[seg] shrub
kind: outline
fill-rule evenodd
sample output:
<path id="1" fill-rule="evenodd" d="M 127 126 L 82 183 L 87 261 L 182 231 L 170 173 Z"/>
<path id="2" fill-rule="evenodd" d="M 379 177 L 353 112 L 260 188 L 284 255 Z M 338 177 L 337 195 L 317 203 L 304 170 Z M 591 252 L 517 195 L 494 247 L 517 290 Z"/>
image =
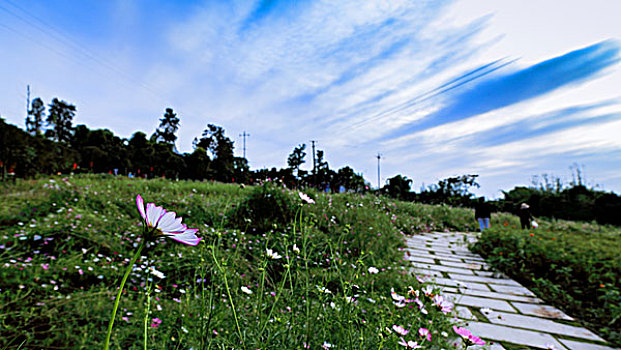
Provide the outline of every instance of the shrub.
<path id="1" fill-rule="evenodd" d="M 621 288 L 621 258 L 618 253 L 621 249 L 620 234 L 618 230 L 585 224 L 581 225 L 559 222 L 542 229 L 529 231 L 501 228 L 486 230 L 473 248 L 495 266 L 535 291 L 542 299 L 552 302 L 575 316 L 588 321 L 587 325 L 597 329 L 615 345 L 621 345 L 621 334 L 618 330 L 621 325 L 621 305 L 619 295 Z"/>
<path id="2" fill-rule="evenodd" d="M 268 182 L 261 186 L 254 187 L 249 196 L 233 209 L 229 216 L 229 222 L 232 226 L 243 230 L 252 231 L 259 233 L 267 232 L 277 227 L 283 227 L 289 224 L 293 219 L 295 215 L 296 207 L 287 190 L 272 183 Z"/>

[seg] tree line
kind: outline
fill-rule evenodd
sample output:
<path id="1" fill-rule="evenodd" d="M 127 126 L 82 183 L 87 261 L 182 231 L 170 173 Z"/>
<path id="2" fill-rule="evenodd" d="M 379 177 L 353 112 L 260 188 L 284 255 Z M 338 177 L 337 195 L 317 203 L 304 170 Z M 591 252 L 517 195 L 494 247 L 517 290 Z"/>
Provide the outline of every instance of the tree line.
<path id="1" fill-rule="evenodd" d="M 331 169 L 322 150 L 317 150 L 312 156 L 312 171 L 301 169 L 307 158 L 306 144 L 297 145 L 287 158 L 287 168 L 250 170 L 247 158 L 234 156 L 234 142 L 227 136 L 223 127 L 208 123 L 200 136 L 193 140 L 193 152 L 180 154 L 175 147 L 180 120 L 172 108 L 166 108 L 158 127 L 149 138 L 145 132 L 137 131 L 127 140 L 106 129 L 91 130 L 85 125 L 72 126 L 77 109 L 73 104 L 54 98 L 47 108 L 41 98 L 35 98 L 30 105 L 26 120 L 26 131 L 6 123 L 0 116 L 0 163 L 2 180 L 8 176 L 26 178 L 38 175 L 74 172 L 108 173 L 142 177 L 164 177 L 176 179 L 205 180 L 242 183 L 253 183 L 265 181 L 278 181 L 289 187 L 314 187 L 321 191 L 349 191 L 364 192 L 369 190 L 369 184 L 349 166 L 336 170 Z M 621 197 L 615 193 L 600 191 L 586 186 L 579 168 L 575 168 L 574 180 L 567 187 L 560 179 L 544 176 L 530 187 L 517 187 L 504 193 L 504 198 L 490 202 L 498 211 L 515 212 L 521 203 L 529 203 L 533 215 L 574 220 L 596 220 L 600 223 L 621 225 Z M 389 178 L 377 192 L 400 200 L 468 207 L 473 207 L 477 199 L 469 190 L 479 186 L 476 173 L 443 179 L 417 193 L 411 190 L 412 180 L 400 174 Z"/>
<path id="2" fill-rule="evenodd" d="M 74 173 L 106 173 L 142 177 L 163 177 L 175 179 L 210 180 L 225 182 L 252 183 L 269 180 L 282 182 L 288 186 L 313 186 L 323 190 L 340 190 L 361 191 L 369 189 L 363 178 L 348 166 L 337 171 L 330 169 L 322 150 L 315 152 L 313 172 L 303 171 L 300 166 L 305 163 L 305 145 L 297 146 L 289 156 L 287 168 L 250 170 L 248 160 L 234 155 L 234 142 L 227 136 L 223 127 L 208 123 L 202 134 L 193 140 L 193 151 L 189 153 L 179 153 L 175 146 L 180 119 L 172 108 L 166 108 L 158 127 L 150 136 L 139 130 L 128 139 L 116 136 L 112 131 L 105 129 L 90 130 L 86 125 L 73 125 L 77 110 L 75 105 L 56 98 L 46 107 L 41 98 L 35 98 L 30 105 L 25 122 L 26 131 L 7 123 L 0 116 L 0 158 L 1 174 L 3 181 L 7 176 L 24 178 L 33 177 L 39 174 Z"/>
<path id="3" fill-rule="evenodd" d="M 575 167 L 572 181 L 565 185 L 560 178 L 548 175 L 543 175 L 535 178 L 532 185 L 528 187 L 519 186 L 507 191 L 503 191 L 503 198 L 488 202 L 495 211 L 514 213 L 517 214 L 519 206 L 523 203 L 528 203 L 532 214 L 537 217 L 583 221 L 596 221 L 601 224 L 609 224 L 621 226 L 621 197 L 613 192 L 602 191 L 586 185 L 579 167 Z M 411 191 L 412 180 L 402 175 L 397 175 L 387 180 L 385 185 L 379 192 L 394 198 L 430 204 L 445 204 L 453 206 L 474 207 L 479 199 L 469 190 L 480 186 L 477 182 L 478 175 L 470 174 L 441 179 L 438 183 L 423 189 L 418 193 Z"/>

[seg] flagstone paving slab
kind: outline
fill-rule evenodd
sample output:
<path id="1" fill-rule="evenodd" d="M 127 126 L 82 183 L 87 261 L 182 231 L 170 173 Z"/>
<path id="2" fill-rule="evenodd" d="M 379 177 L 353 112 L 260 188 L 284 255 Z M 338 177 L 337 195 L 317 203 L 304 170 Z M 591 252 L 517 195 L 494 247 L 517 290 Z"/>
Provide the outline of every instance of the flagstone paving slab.
<path id="1" fill-rule="evenodd" d="M 527 296 L 536 297 L 535 294 L 526 288 L 522 287 L 523 286 L 518 287 L 493 284 L 489 284 L 489 285 L 494 291 L 504 293 L 515 295 L 520 295 Z"/>
<path id="2" fill-rule="evenodd" d="M 502 311 L 517 312 L 508 302 L 501 300 L 492 299 L 473 296 L 461 294 L 445 293 L 443 295 L 453 302 L 458 305 L 463 305 L 481 308 L 487 307 L 496 310 Z"/>
<path id="3" fill-rule="evenodd" d="M 500 341 L 505 341 L 513 343 L 526 345 L 544 349 L 549 349 L 550 345 L 554 346 L 556 350 L 562 349 L 566 349 L 566 347 L 560 344 L 554 337 L 549 334 L 503 326 L 496 325 L 488 323 L 469 321 L 467 323 L 467 327 L 473 334 L 486 339 Z"/>
<path id="4" fill-rule="evenodd" d="M 513 280 L 509 279 L 500 279 L 488 277 L 472 276 L 464 275 L 460 275 L 449 273 L 449 277 L 465 281 L 475 282 L 482 283 L 492 283 L 496 284 L 516 286 L 521 286 Z"/>
<path id="5" fill-rule="evenodd" d="M 482 345 L 477 345 L 468 347 L 468 350 L 505 350 L 505 348 L 503 346 L 496 342 L 493 342 L 488 344 Z"/>
<path id="6" fill-rule="evenodd" d="M 482 260 L 476 259 L 463 258 L 462 261 L 466 262 L 467 263 L 478 264 L 482 264 L 486 261 Z"/>
<path id="7" fill-rule="evenodd" d="M 474 289 L 479 290 L 490 291 L 490 289 L 487 285 L 479 283 L 471 282 L 462 282 L 454 279 L 442 278 L 435 278 L 433 281 L 437 284 L 453 287 L 458 287 L 464 289 Z"/>
<path id="8" fill-rule="evenodd" d="M 427 264 L 413 263 L 413 265 L 417 268 L 421 268 L 435 270 L 443 272 L 449 272 L 461 274 L 473 275 L 473 271 L 471 270 L 452 267 L 440 265 L 431 264 Z"/>
<path id="9" fill-rule="evenodd" d="M 432 244 L 425 244 L 425 248 L 436 252 L 439 252 L 447 254 L 453 254 L 454 251 L 457 251 L 454 248 L 447 246 Z"/>
<path id="10" fill-rule="evenodd" d="M 486 262 L 482 259 L 479 259 L 467 256 L 465 256 L 458 254 L 452 254 L 448 255 L 448 254 L 437 253 L 434 255 L 440 258 L 447 258 L 458 259 L 465 262 L 470 263 L 479 263 L 481 264 Z"/>
<path id="11" fill-rule="evenodd" d="M 495 311 L 493 310 L 481 310 L 491 323 L 535 330 L 545 330 L 546 332 L 597 341 L 604 341 L 603 339 L 585 328 L 567 325 L 550 320 L 536 317 Z"/>
<path id="12" fill-rule="evenodd" d="M 462 306 L 455 306 L 454 310 L 458 318 L 464 320 L 477 320 L 476 316 L 471 312 L 469 308 Z"/>
<path id="13" fill-rule="evenodd" d="M 435 264 L 435 261 L 432 259 L 416 256 L 406 256 L 406 259 L 413 262 L 424 263 L 431 264 Z"/>
<path id="14" fill-rule="evenodd" d="M 570 349 L 573 350 L 618 350 L 620 349 L 616 349 L 606 346 L 580 342 L 571 340 L 560 339 L 560 341 Z"/>
<path id="15" fill-rule="evenodd" d="M 460 268 L 475 270 L 481 270 L 485 267 L 484 264 L 472 264 L 460 262 L 456 262 L 450 261 L 440 260 L 440 264 L 442 265 Z"/>
<path id="16" fill-rule="evenodd" d="M 442 278 L 444 277 L 441 271 L 426 269 L 419 268 L 415 268 L 411 270 L 411 271 L 420 276 L 420 275 L 425 276 L 438 278 Z"/>
<path id="17" fill-rule="evenodd" d="M 490 292 L 478 290 L 466 289 L 459 289 L 459 292 L 470 295 L 494 299 L 500 299 L 510 301 L 514 301 L 530 303 L 541 303 L 542 301 L 541 299 L 533 297 L 519 296 L 508 294 L 494 292 Z"/>
<path id="18" fill-rule="evenodd" d="M 406 248 L 406 250 L 412 254 L 415 254 L 427 257 L 431 255 L 429 250 L 414 248 L 416 247 L 414 247 Z"/>
<path id="19" fill-rule="evenodd" d="M 464 263 L 462 259 L 450 256 L 451 257 L 443 256 L 434 256 L 436 255 L 432 256 L 439 261 L 441 262 L 439 263 L 445 262 Z M 445 263 L 444 265 L 446 265 Z"/>
<path id="20" fill-rule="evenodd" d="M 421 276 L 438 286 L 444 296 L 455 303 L 454 314 L 456 318 L 451 321 L 455 323 L 466 322 L 468 328 L 475 334 L 486 340 L 488 344 L 480 349 L 504 350 L 499 341 L 524 346 L 546 349 L 552 346 L 557 350 L 573 349 L 580 350 L 614 350 L 613 348 L 591 342 L 606 343 L 602 338 L 585 328 L 563 324 L 553 319 L 574 320 L 556 308 L 546 305 L 529 290 L 503 274 L 493 270 L 479 255 L 470 252 L 464 242 L 464 236 L 470 242 L 476 241 L 476 234 L 460 233 L 427 233 L 405 241 L 409 246 L 405 251 L 406 257 L 413 265 L 410 270 Z"/>
<path id="21" fill-rule="evenodd" d="M 560 310 L 551 306 L 543 305 L 515 302 L 511 304 L 518 309 L 522 313 L 528 315 L 540 316 L 540 317 L 560 319 L 569 320 L 574 320 L 573 318 L 567 315 Z"/>

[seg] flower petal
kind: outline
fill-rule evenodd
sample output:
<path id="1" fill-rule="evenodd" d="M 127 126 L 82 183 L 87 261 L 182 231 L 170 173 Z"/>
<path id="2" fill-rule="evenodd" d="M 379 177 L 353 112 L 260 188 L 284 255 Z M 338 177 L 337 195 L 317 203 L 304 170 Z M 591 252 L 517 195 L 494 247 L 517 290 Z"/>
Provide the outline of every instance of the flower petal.
<path id="1" fill-rule="evenodd" d="M 146 216 L 144 207 L 144 203 L 143 198 L 139 195 L 137 195 L 136 199 L 136 203 L 139 211 L 142 217 L 142 218 L 146 220 Z"/>
<path id="2" fill-rule="evenodd" d="M 176 223 L 175 219 L 176 213 L 174 212 L 168 212 L 159 220 L 158 224 L 158 228 L 163 231 L 170 231 L 177 226 L 179 226 L 174 223 Z"/>
<path id="3" fill-rule="evenodd" d="M 162 211 L 166 212 L 165 211 L 162 207 L 157 206 L 153 203 L 148 203 L 146 209 L 147 221 L 150 227 L 157 227 L 157 224 L 162 215 Z"/>
<path id="4" fill-rule="evenodd" d="M 185 244 L 195 246 L 200 242 L 202 238 L 197 237 L 195 234 L 198 230 L 199 229 L 186 229 L 185 232 L 178 234 L 171 234 L 166 236 Z"/>
<path id="5" fill-rule="evenodd" d="M 162 229 L 162 232 L 166 234 L 177 234 L 185 232 L 187 230 L 187 226 L 181 223 L 182 218 L 177 218 L 173 223 L 167 226 L 166 230 Z"/>

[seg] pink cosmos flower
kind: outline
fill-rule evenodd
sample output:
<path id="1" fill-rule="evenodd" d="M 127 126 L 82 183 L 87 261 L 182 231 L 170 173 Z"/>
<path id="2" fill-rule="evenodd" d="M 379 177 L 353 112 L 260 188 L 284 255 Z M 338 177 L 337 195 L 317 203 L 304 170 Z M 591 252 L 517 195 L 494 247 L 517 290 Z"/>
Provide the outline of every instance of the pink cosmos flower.
<path id="1" fill-rule="evenodd" d="M 402 336 L 404 336 L 408 334 L 409 332 L 410 331 L 404 328 L 404 327 L 397 325 L 393 325 L 392 328 L 395 332 Z"/>
<path id="2" fill-rule="evenodd" d="M 433 300 L 434 304 L 445 314 L 446 314 L 452 311 L 453 305 L 452 303 L 445 299 L 440 295 L 434 295 Z"/>
<path id="3" fill-rule="evenodd" d="M 407 342 L 401 337 L 399 342 L 397 343 L 409 349 L 417 349 L 423 347 L 420 345 L 418 345 L 418 343 L 414 341 L 407 341 Z"/>
<path id="4" fill-rule="evenodd" d="M 418 332 L 421 337 L 426 337 L 427 341 L 431 341 L 431 335 L 429 329 L 423 328 L 419 328 Z"/>
<path id="5" fill-rule="evenodd" d="M 486 341 L 484 341 L 478 337 L 475 336 L 468 330 L 466 328 L 453 326 L 453 330 L 459 335 L 466 341 L 467 345 L 484 345 Z"/>
<path id="6" fill-rule="evenodd" d="M 302 192 L 299 192 L 299 195 L 301 199 L 305 202 L 309 204 L 315 204 L 315 201 L 307 195 Z"/>
<path id="7" fill-rule="evenodd" d="M 186 225 L 182 224 L 182 217 L 176 218 L 176 212 L 168 212 L 161 207 L 157 206 L 153 203 L 148 203 L 145 209 L 142 197 L 139 194 L 136 199 L 137 207 L 147 227 L 155 230 L 155 235 L 162 235 L 173 239 L 185 244 L 195 246 L 203 239 L 196 236 L 197 229 L 188 229 Z"/>

